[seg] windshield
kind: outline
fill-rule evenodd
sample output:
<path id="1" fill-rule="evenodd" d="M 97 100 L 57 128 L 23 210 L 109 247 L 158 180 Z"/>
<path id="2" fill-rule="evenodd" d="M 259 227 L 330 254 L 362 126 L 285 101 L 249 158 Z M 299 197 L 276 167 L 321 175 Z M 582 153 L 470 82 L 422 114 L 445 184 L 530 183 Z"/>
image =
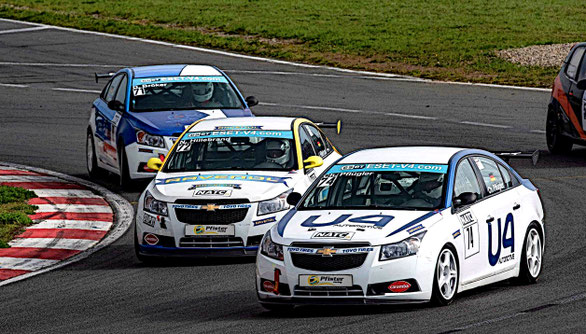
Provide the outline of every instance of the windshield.
<path id="1" fill-rule="evenodd" d="M 323 176 L 307 195 L 300 208 L 313 209 L 371 209 L 375 208 L 413 210 L 431 210 L 440 208 L 442 201 L 445 175 L 448 165 L 378 163 L 374 164 L 353 164 L 335 165 Z"/>
<path id="2" fill-rule="evenodd" d="M 208 109 L 223 109 L 244 108 L 236 93 L 232 88 L 225 77 L 221 76 L 177 76 L 175 77 L 161 77 L 141 78 L 133 80 L 131 107 L 134 112 L 173 110 Z"/>
<path id="3" fill-rule="evenodd" d="M 216 127 L 217 131 L 188 132 L 180 139 L 165 166 L 164 172 L 202 171 L 217 170 L 261 170 L 290 171 L 296 166 L 295 151 L 292 131 L 272 130 L 224 130 L 224 128 L 244 128 L 242 127 Z M 259 127 L 246 127 L 250 128 L 261 128 Z"/>

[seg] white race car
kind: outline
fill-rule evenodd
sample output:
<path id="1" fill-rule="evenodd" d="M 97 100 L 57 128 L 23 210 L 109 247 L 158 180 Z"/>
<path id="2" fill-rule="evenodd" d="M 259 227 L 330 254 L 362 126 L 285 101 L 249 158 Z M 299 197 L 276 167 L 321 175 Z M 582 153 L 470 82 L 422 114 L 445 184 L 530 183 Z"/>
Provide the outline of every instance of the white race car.
<path id="1" fill-rule="evenodd" d="M 149 159 L 149 166 L 159 172 L 140 197 L 136 216 L 135 247 L 137 256 L 143 261 L 153 257 L 190 256 L 213 256 L 256 255 L 259 243 L 266 231 L 278 221 L 290 207 L 285 200 L 291 191 L 304 192 L 322 171 L 338 160 L 341 156 L 317 125 L 306 119 L 278 117 L 240 117 L 197 121 L 179 137 L 163 164 L 158 158 Z M 339 123 L 320 126 L 337 126 L 339 131 Z"/>
<path id="2" fill-rule="evenodd" d="M 304 195 L 293 193 L 287 197 L 288 204 L 295 205 L 263 238 L 257 259 L 256 288 L 260 303 L 268 309 L 285 309 L 296 304 L 383 303 L 434 302 L 440 305 L 448 305 L 458 292 L 514 277 L 526 283 L 535 282 L 541 271 L 544 242 L 543 208 L 536 188 L 529 180 L 521 178 L 508 164 L 494 154 L 482 150 L 438 147 L 398 147 L 361 150 L 345 156 L 323 174 Z"/>

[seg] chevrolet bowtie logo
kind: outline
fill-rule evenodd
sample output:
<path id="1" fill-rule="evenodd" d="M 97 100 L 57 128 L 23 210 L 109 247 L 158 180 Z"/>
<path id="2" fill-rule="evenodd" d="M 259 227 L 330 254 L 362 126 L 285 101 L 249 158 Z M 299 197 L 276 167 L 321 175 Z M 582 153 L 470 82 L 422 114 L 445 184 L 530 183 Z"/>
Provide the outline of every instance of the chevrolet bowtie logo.
<path id="1" fill-rule="evenodd" d="M 337 251 L 337 250 L 332 247 L 324 247 L 324 248 L 317 251 L 317 254 L 321 254 L 323 258 L 324 257 L 332 257 L 334 253 L 335 255 Z"/>
<path id="2" fill-rule="evenodd" d="M 219 209 L 219 206 L 214 204 L 210 204 L 212 203 L 208 204 L 202 207 L 202 209 L 204 209 L 208 211 L 216 211 L 214 210 Z"/>

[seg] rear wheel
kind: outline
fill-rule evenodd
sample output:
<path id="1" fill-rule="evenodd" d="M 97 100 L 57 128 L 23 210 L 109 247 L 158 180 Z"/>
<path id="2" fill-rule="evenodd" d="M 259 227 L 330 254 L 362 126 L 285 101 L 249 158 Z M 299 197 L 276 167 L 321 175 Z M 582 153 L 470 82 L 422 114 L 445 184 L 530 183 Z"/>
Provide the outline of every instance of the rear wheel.
<path id="1" fill-rule="evenodd" d="M 99 177 L 102 173 L 102 169 L 97 165 L 97 157 L 96 155 L 94 141 L 92 131 L 88 130 L 86 141 L 86 163 L 88 174 L 91 178 L 95 178 Z"/>
<path id="2" fill-rule="evenodd" d="M 459 270 L 455 250 L 449 246 L 445 246 L 441 251 L 437 261 L 434 278 L 434 281 L 432 293 L 431 302 L 436 305 L 443 306 L 450 304 L 453 300 L 456 294 L 459 281 Z"/>
<path id="3" fill-rule="evenodd" d="M 553 154 L 560 154 L 569 153 L 571 150 L 573 145 L 572 141 L 568 138 L 562 135 L 561 127 L 557 118 L 556 113 L 551 107 L 548 111 L 546 125 L 546 136 L 547 144 L 549 151 Z"/>
<path id="4" fill-rule="evenodd" d="M 543 243 L 541 235 L 533 223 L 528 230 L 525 237 L 525 241 L 521 258 L 520 269 L 518 280 L 520 283 L 527 284 L 531 284 L 536 282 L 541 272 L 543 261 Z"/>

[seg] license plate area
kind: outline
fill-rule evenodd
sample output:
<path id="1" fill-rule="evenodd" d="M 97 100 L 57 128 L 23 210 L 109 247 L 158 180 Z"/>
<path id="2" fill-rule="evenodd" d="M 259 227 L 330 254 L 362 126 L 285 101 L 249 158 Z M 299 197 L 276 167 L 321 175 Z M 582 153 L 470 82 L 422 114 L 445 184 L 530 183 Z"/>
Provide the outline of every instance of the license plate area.
<path id="1" fill-rule="evenodd" d="M 232 224 L 229 225 L 187 225 L 185 228 L 185 235 L 188 236 L 235 236 L 235 226 Z"/>
<path id="2" fill-rule="evenodd" d="M 304 287 L 328 287 L 332 288 L 339 287 L 349 287 L 353 286 L 353 279 L 352 275 L 299 275 L 299 286 Z"/>

